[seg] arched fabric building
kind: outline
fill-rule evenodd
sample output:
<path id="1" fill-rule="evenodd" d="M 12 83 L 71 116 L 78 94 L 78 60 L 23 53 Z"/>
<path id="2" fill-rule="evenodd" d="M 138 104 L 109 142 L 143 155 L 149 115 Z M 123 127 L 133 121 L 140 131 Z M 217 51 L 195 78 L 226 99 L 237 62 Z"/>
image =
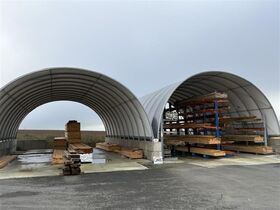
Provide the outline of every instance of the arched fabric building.
<path id="1" fill-rule="evenodd" d="M 148 118 L 141 104 L 131 91 L 118 82 L 102 74 L 95 72 L 74 68 L 50 68 L 25 75 L 19 78 L 5 86 L 0 90 L 0 128 L 1 154 L 8 153 L 15 149 L 16 139 L 18 128 L 25 117 L 33 110 L 39 106 L 49 102 L 64 100 L 78 102 L 87 106 L 96 112 L 102 120 L 106 130 L 106 141 L 115 142 L 129 146 L 133 146 L 143 148 L 148 158 L 151 158 L 153 150 L 148 148 L 153 147 L 153 135 Z M 151 147 L 146 147 L 148 143 Z"/>
<path id="2" fill-rule="evenodd" d="M 267 98 L 257 87 L 248 81 L 236 75 L 229 73 L 212 71 L 214 72 L 206 72 L 200 73 L 189 78 L 184 81 L 173 84 L 140 98 L 140 100 L 148 115 L 151 123 L 155 138 L 161 138 L 161 125 L 163 112 L 165 107 L 168 102 L 172 104 L 178 101 L 184 100 L 194 96 L 202 95 L 216 91 L 227 92 L 230 104 L 229 114 L 232 116 L 244 116 L 254 115 L 261 119 L 265 122 L 265 127 L 268 135 L 279 135 L 280 131 L 279 124 L 274 110 Z"/>

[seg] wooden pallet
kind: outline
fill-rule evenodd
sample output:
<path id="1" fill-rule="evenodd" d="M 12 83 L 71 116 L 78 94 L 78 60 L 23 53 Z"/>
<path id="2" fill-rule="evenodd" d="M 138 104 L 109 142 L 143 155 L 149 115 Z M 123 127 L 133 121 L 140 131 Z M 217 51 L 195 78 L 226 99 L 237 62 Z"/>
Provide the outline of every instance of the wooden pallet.
<path id="1" fill-rule="evenodd" d="M 104 142 L 105 143 L 96 143 L 96 148 L 97 148 L 107 151 L 112 152 L 116 152 L 121 150 L 121 147 L 119 145 L 115 144 L 108 143 Z"/>
<path id="2" fill-rule="evenodd" d="M 263 137 L 259 135 L 226 135 L 222 136 L 222 141 L 249 141 L 257 143 L 261 143 L 264 142 L 264 137 Z"/>
<path id="3" fill-rule="evenodd" d="M 93 148 L 85 144 L 81 143 L 75 143 L 73 144 L 69 144 L 68 148 L 69 146 L 69 148 L 74 150 L 78 152 L 79 153 L 91 153 L 93 152 Z"/>
<path id="4" fill-rule="evenodd" d="M 8 156 L 4 156 L 0 158 L 0 169 L 5 167 L 6 166 L 11 162 L 17 158 L 17 155 L 6 155 Z"/>
<path id="5" fill-rule="evenodd" d="M 193 147 L 189 147 L 191 148 L 178 146 L 174 148 L 178 151 L 188 152 L 192 153 L 205 155 L 217 157 L 221 157 L 226 155 L 226 152 L 224 151 L 212 149 L 205 148 Z"/>
<path id="6" fill-rule="evenodd" d="M 221 143 L 221 139 L 214 136 L 204 135 L 191 135 L 179 136 L 175 136 L 169 135 L 171 136 L 165 135 L 164 138 L 166 140 L 178 140 L 190 143 L 191 144 L 197 143 L 198 144 L 219 144 Z"/>
<path id="7" fill-rule="evenodd" d="M 259 154 L 272 154 L 273 152 L 273 151 L 272 147 L 268 146 L 252 146 L 236 145 L 223 145 L 222 148 L 226 150 L 230 150 L 240 152 L 250 153 Z"/>
<path id="8" fill-rule="evenodd" d="M 118 152 L 122 155 L 129 158 L 134 159 L 139 159 L 143 158 L 144 154 L 143 155 L 143 150 L 136 148 L 132 149 L 128 148 L 120 148 L 122 149 Z"/>

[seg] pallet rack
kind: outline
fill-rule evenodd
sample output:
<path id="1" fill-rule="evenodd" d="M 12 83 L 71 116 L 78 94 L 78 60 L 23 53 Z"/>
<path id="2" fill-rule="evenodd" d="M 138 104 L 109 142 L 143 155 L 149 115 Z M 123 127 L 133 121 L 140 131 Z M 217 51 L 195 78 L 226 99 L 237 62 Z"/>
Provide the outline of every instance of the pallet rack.
<path id="1" fill-rule="evenodd" d="M 226 150 L 254 153 L 259 154 L 267 154 L 272 152 L 272 148 L 267 146 L 266 142 L 265 123 L 263 122 L 255 116 L 239 116 L 235 117 L 230 115 L 230 108 L 227 94 L 225 93 L 214 92 L 209 94 L 193 97 L 186 100 L 180 101 L 173 104 L 169 103 L 164 112 L 163 126 L 164 138 L 164 142 L 167 148 L 171 149 L 172 156 L 178 151 L 186 152 L 194 154 L 201 154 L 205 157 L 210 156 L 220 156 L 233 153 Z"/>
<path id="2" fill-rule="evenodd" d="M 210 94 L 205 95 L 191 98 L 187 100 L 181 101 L 173 105 L 173 107 L 169 104 L 168 110 L 166 110 L 164 115 L 165 117 L 163 129 L 165 134 L 170 134 L 165 136 L 165 143 L 171 147 L 174 155 L 175 151 L 174 150 L 192 153 L 193 154 L 202 154 L 204 157 L 209 156 L 225 156 L 225 152 L 221 152 L 221 130 L 223 128 L 219 120 L 219 116 L 223 114 L 228 108 L 227 94 L 215 92 Z M 171 119 L 166 119 L 166 116 L 168 116 L 167 111 L 174 113 L 177 117 L 175 121 Z M 170 135 L 175 128 L 177 136 Z M 187 147 L 175 146 L 179 144 L 182 145 L 183 141 Z M 179 135 L 182 134 L 181 129 L 184 129 L 184 135 Z M 169 129 L 169 132 L 166 130 Z"/>

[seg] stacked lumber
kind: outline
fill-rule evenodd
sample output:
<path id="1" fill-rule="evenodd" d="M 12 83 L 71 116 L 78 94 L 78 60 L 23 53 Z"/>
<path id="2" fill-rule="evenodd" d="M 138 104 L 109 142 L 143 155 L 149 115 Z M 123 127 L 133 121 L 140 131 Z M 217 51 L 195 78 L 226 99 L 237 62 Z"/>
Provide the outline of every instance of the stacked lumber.
<path id="1" fill-rule="evenodd" d="M 6 166 L 11 162 L 17 158 L 17 155 L 7 155 L 9 156 L 4 156 L 0 158 L 0 169 L 5 167 Z"/>
<path id="2" fill-rule="evenodd" d="M 81 173 L 81 169 L 80 168 L 81 162 L 80 155 L 73 150 L 69 149 L 68 151 L 64 151 L 64 160 L 63 175 L 79 175 Z"/>
<path id="3" fill-rule="evenodd" d="M 206 95 L 201 95 L 193 97 L 190 98 L 179 102 L 178 105 L 192 104 L 195 103 L 195 104 L 200 103 L 205 103 L 212 102 L 216 100 L 219 100 L 219 102 L 227 102 L 228 95 L 226 93 L 214 92 L 213 93 L 205 94 Z"/>
<path id="4" fill-rule="evenodd" d="M 171 123 L 173 124 L 169 123 L 171 124 L 165 124 L 163 128 L 166 129 L 174 129 L 191 128 L 201 128 L 212 129 L 216 129 L 216 126 L 214 126 L 210 123 L 182 123 L 184 124 L 180 123 Z"/>
<path id="5" fill-rule="evenodd" d="M 65 137 L 55 137 L 53 141 L 53 149 L 65 150 L 67 147 L 67 142 Z"/>
<path id="6" fill-rule="evenodd" d="M 268 146 L 259 146 L 251 145 L 253 146 L 236 145 L 222 145 L 223 149 L 228 150 L 240 152 L 252 153 L 257 154 L 272 154 L 273 152 L 273 151 L 272 147 Z"/>
<path id="7" fill-rule="evenodd" d="M 164 139 L 164 144 L 166 145 L 177 146 L 181 145 L 181 146 L 185 145 L 185 141 L 173 139 Z"/>
<path id="8" fill-rule="evenodd" d="M 222 122 L 228 123 L 233 122 L 237 122 L 241 121 L 239 122 L 253 121 L 257 121 L 261 120 L 256 118 L 258 117 L 254 116 L 241 116 L 239 117 L 221 117 L 220 120 Z"/>
<path id="9" fill-rule="evenodd" d="M 163 138 L 167 140 L 178 140 L 186 142 L 190 144 L 219 144 L 221 143 L 221 139 L 214 136 L 208 135 L 190 135 L 178 136 L 174 136 L 170 135 L 170 136 L 167 135 Z"/>
<path id="10" fill-rule="evenodd" d="M 257 143 L 261 143 L 264 142 L 264 137 L 259 135 L 226 135 L 222 136 L 222 141 L 240 141 L 240 142 L 244 141 L 248 141 Z"/>
<path id="11" fill-rule="evenodd" d="M 65 125 L 65 138 L 66 138 L 68 143 L 72 144 L 73 143 L 81 143 L 81 138 L 80 123 L 74 120 L 70 121 Z"/>
<path id="12" fill-rule="evenodd" d="M 53 150 L 52 159 L 52 164 L 63 164 L 64 160 L 63 162 L 63 155 L 65 150 L 63 149 L 55 149 Z"/>
<path id="13" fill-rule="evenodd" d="M 117 144 L 113 144 L 105 142 L 103 143 L 96 143 L 96 148 L 97 148 L 107 151 L 112 152 L 116 152 L 121 150 L 121 147 Z"/>
<path id="14" fill-rule="evenodd" d="M 189 147 L 191 148 L 178 146 L 174 148 L 178 151 L 188 152 L 192 153 L 205 155 L 210 156 L 217 157 L 221 157 L 226 155 L 226 152 L 221 150 L 211 149 L 207 148 L 193 147 Z"/>
<path id="15" fill-rule="evenodd" d="M 129 158 L 134 159 L 139 159 L 143 158 L 144 154 L 143 155 L 143 150 L 136 148 L 120 148 L 122 149 L 118 152 L 122 155 Z"/>
<path id="16" fill-rule="evenodd" d="M 91 153 L 93 152 L 93 148 L 85 144 L 81 143 L 72 143 L 74 144 L 69 144 L 68 148 L 76 151 L 79 153 L 85 154 L 84 153 L 88 154 L 86 153 Z"/>

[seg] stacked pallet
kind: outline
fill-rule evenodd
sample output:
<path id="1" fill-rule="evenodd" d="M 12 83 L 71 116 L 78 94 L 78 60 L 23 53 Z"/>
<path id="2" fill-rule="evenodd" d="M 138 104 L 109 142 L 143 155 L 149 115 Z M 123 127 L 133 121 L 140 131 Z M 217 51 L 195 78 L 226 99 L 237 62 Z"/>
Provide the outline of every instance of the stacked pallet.
<path id="1" fill-rule="evenodd" d="M 68 143 L 70 144 L 77 143 L 81 143 L 81 138 L 80 123 L 75 120 L 72 120 L 68 122 L 65 126 L 65 138 L 66 138 Z"/>
<path id="2" fill-rule="evenodd" d="M 81 161 L 80 156 L 76 151 L 69 149 L 68 151 L 64 151 L 64 160 L 63 175 L 77 175 L 81 174 L 81 168 L 80 170 Z"/>

